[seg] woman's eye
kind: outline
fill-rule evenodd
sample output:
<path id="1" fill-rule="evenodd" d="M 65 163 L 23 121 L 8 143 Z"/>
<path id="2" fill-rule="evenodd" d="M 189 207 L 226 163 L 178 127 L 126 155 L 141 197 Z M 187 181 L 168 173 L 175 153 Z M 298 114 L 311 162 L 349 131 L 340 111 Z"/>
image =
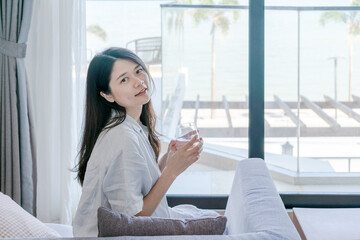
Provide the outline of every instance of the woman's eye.
<path id="1" fill-rule="evenodd" d="M 126 82 L 127 82 L 128 78 L 123 78 L 121 81 L 121 83 Z"/>
<path id="2" fill-rule="evenodd" d="M 143 72 L 143 69 L 141 68 L 137 70 L 136 73 L 138 74 Z"/>

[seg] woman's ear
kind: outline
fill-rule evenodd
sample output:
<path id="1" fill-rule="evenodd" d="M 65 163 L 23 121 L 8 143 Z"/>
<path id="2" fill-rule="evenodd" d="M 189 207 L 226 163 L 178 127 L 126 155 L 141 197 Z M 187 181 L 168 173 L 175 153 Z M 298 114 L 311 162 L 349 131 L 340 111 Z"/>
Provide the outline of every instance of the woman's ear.
<path id="1" fill-rule="evenodd" d="M 111 94 L 107 94 L 102 91 L 101 90 L 100 95 L 104 98 L 109 102 L 112 103 L 115 101 L 112 95 Z"/>

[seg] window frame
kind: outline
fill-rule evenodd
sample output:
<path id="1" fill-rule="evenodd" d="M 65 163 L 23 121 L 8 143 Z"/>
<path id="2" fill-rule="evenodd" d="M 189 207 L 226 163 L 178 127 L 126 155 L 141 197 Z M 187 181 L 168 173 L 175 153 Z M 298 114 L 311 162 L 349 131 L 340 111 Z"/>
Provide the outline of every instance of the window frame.
<path id="1" fill-rule="evenodd" d="M 312 208 L 360 208 L 360 194 L 352 193 L 347 194 L 345 193 L 278 193 L 283 202 L 286 209 L 291 209 L 295 207 Z M 209 209 L 225 209 L 227 204 L 228 199 L 228 195 L 167 195 L 167 200 L 170 207 L 173 207 L 180 204 L 191 204 L 196 206 L 200 208 Z"/>
<path id="2" fill-rule="evenodd" d="M 249 3 L 249 131 L 249 158 L 259 158 L 264 159 L 264 145 L 265 141 L 264 130 L 264 95 L 264 55 L 265 51 L 264 46 L 264 17 L 265 11 L 264 0 L 251 0 Z M 284 204 L 285 208 L 290 209 L 296 207 L 319 208 L 360 208 L 360 193 L 329 193 L 307 192 L 298 193 L 284 192 L 278 193 Z M 182 195 L 168 194 L 167 198 L 169 206 L 172 207 L 181 204 L 192 204 L 200 208 L 211 209 L 225 209 L 229 195 Z M 285 7 L 289 10 L 327 10 L 333 7 Z M 337 10 L 347 10 L 347 7 L 336 7 Z M 215 7 L 210 5 L 203 5 L 199 7 Z M 275 9 L 278 7 L 266 7 L 266 9 Z M 177 7 L 187 7 L 185 5 Z M 168 6 L 173 4 L 164 4 Z"/>

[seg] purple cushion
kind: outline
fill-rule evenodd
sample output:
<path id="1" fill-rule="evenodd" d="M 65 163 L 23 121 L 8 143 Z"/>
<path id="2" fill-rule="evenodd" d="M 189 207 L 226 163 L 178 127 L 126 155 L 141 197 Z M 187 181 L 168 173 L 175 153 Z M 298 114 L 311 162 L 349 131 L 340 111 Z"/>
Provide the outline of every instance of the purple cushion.
<path id="1" fill-rule="evenodd" d="M 99 237 L 124 236 L 146 236 L 169 235 L 220 235 L 224 233 L 227 220 L 225 216 L 221 216 L 212 218 L 184 219 L 186 220 L 153 217 L 131 216 L 118 212 L 102 207 L 98 208 L 98 225 Z"/>

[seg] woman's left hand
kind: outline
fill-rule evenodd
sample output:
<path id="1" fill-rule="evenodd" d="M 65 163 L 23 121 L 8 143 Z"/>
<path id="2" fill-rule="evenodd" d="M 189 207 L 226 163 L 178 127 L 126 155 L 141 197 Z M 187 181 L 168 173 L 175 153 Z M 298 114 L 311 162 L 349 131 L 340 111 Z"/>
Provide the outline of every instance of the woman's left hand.
<path id="1" fill-rule="evenodd" d="M 175 144 L 176 144 L 176 140 L 171 140 L 169 144 L 168 143 L 168 147 L 167 151 L 162 157 L 159 162 L 159 164 L 158 164 L 161 171 L 164 169 L 167 163 L 167 160 L 169 152 L 173 149 L 173 152 L 176 147 Z"/>

